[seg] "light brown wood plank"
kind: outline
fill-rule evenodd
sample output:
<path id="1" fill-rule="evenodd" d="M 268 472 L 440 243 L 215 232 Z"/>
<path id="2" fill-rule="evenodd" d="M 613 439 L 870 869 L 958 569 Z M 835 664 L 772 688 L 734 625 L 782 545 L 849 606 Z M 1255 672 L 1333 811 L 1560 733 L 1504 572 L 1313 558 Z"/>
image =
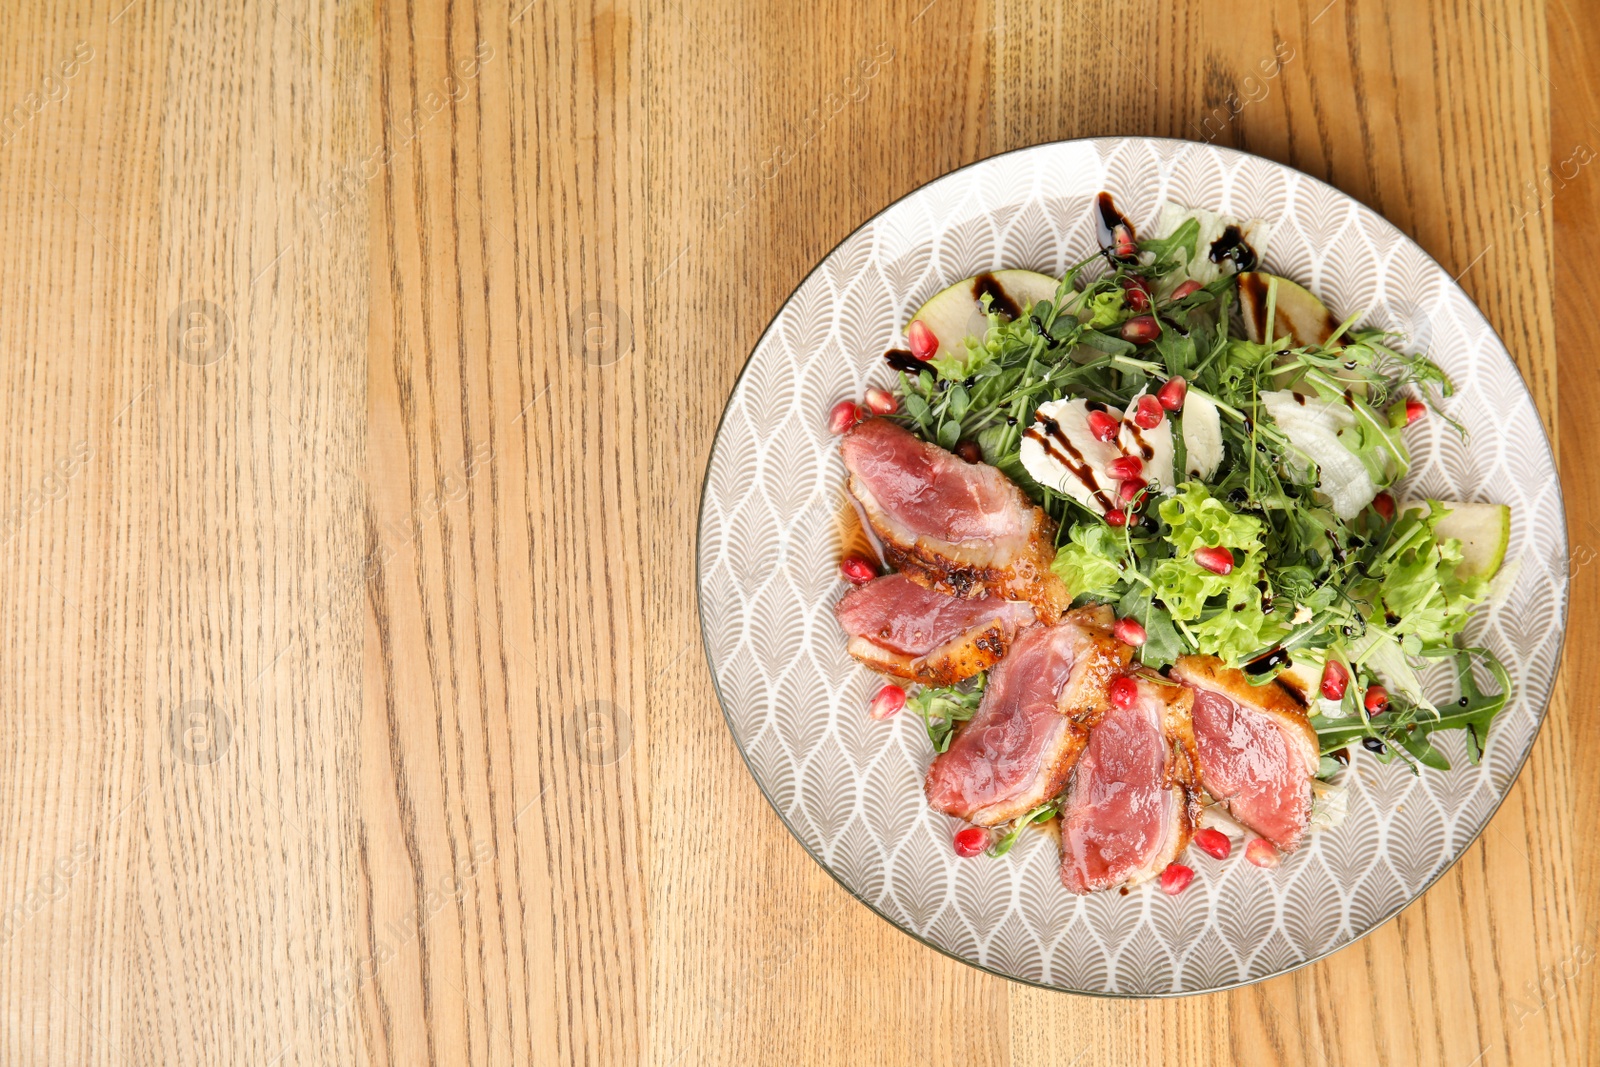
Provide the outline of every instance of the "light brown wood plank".
<path id="1" fill-rule="evenodd" d="M 1153 1 L 1042 6 L 998 0 L 746 5 L 724 0 L 207 5 L 178 0 L 13 5 L 0 19 L 0 1030 L 0 1061 L 91 1063 L 1045 1064 L 1162 1062 L 1468 1064 L 1578 1063 L 1596 1059 L 1596 731 L 1581 701 L 1593 681 L 1600 529 L 1594 481 L 1596 170 L 1540 185 L 1600 135 L 1600 18 L 1576 0 Z M 1111 1002 L 1030 990 L 950 961 L 870 915 L 804 854 L 761 797 L 724 728 L 700 648 L 693 569 L 699 486 L 721 408 L 747 353 L 784 298 L 834 243 L 895 198 L 959 165 L 1038 140 L 1120 132 L 1216 139 L 1304 168 L 1379 209 L 1461 277 L 1512 349 L 1560 449 L 1574 552 L 1573 611 L 1563 683 L 1529 765 L 1483 839 L 1420 901 L 1365 941 L 1297 973 L 1232 993 L 1164 1002 Z M 1272 56 L 1292 56 L 1235 117 L 1227 100 Z"/>
<path id="2" fill-rule="evenodd" d="M 374 293 L 368 384 L 370 510 L 366 712 L 362 732 L 362 850 L 369 955 L 393 954 L 361 992 L 366 1058 L 379 1062 L 636 1062 L 645 1020 L 642 844 L 648 832 L 644 680 L 635 658 L 643 643 L 640 400 L 633 364 L 597 367 L 580 352 L 585 308 L 603 301 L 642 322 L 641 24 L 630 8 L 535 4 L 523 9 L 389 5 L 379 11 L 376 116 L 389 162 L 372 182 Z"/>

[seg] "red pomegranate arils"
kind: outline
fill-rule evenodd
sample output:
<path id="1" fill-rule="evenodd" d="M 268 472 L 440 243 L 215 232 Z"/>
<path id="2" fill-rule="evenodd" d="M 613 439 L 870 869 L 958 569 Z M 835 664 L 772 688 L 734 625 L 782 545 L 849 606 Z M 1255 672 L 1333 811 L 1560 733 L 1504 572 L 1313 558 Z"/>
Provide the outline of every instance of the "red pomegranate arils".
<path id="1" fill-rule="evenodd" d="M 1349 673 L 1342 662 L 1330 658 L 1324 665 L 1320 686 L 1323 697 L 1329 700 L 1338 701 L 1343 699 L 1349 682 Z"/>
<path id="2" fill-rule="evenodd" d="M 1117 640 L 1125 644 L 1133 646 L 1141 646 L 1147 641 L 1147 634 L 1145 628 L 1135 619 L 1131 617 L 1117 619 L 1113 628 L 1113 633 Z"/>
<path id="3" fill-rule="evenodd" d="M 1118 675 L 1109 685 L 1108 690 L 1109 698 L 1115 706 L 1125 709 L 1133 706 L 1138 697 L 1138 686 L 1134 679 L 1126 675 Z"/>
<path id="4" fill-rule="evenodd" d="M 1119 480 L 1134 479 L 1141 477 L 1143 465 L 1142 457 L 1129 455 L 1120 457 L 1111 461 L 1106 468 L 1108 473 Z"/>
<path id="5" fill-rule="evenodd" d="M 1373 685 L 1367 689 L 1363 697 L 1363 706 L 1369 714 L 1379 714 L 1388 709 L 1389 697 L 1385 687 L 1378 685 Z"/>
<path id="6" fill-rule="evenodd" d="M 1119 494 L 1122 500 L 1129 503 L 1136 499 L 1146 487 L 1146 483 L 1140 479 L 1129 479 L 1121 482 L 1119 488 Z"/>
<path id="7" fill-rule="evenodd" d="M 888 684 L 881 688 L 870 703 L 868 710 L 869 717 L 875 720 L 883 720 L 892 717 L 904 707 L 907 697 L 906 691 L 900 685 Z"/>
<path id="8" fill-rule="evenodd" d="M 871 581 L 878 576 L 877 568 L 869 561 L 859 555 L 852 555 L 844 558 L 840 563 L 840 571 L 847 580 L 854 584 L 861 585 Z"/>
<path id="9" fill-rule="evenodd" d="M 1137 426 L 1146 429 L 1154 429 L 1160 426 L 1166 417 L 1164 408 L 1160 401 L 1154 396 L 1146 394 L 1140 396 L 1137 402 L 1133 420 Z"/>
<path id="10" fill-rule="evenodd" d="M 1373 509 L 1380 515 L 1384 522 L 1393 522 L 1396 511 L 1396 505 L 1393 496 L 1385 492 L 1376 495 L 1372 502 Z"/>
<path id="11" fill-rule="evenodd" d="M 1214 547 L 1204 546 L 1194 550 L 1193 554 L 1196 562 L 1202 567 L 1219 575 L 1226 575 L 1230 574 L 1235 562 L 1231 551 L 1225 547 Z"/>
<path id="12" fill-rule="evenodd" d="M 1147 310 L 1150 304 L 1150 296 L 1148 285 L 1145 280 L 1136 276 L 1128 276 L 1122 280 L 1126 305 L 1135 312 L 1143 312 Z"/>
<path id="13" fill-rule="evenodd" d="M 1106 513 L 1105 520 L 1108 525 L 1115 527 L 1121 527 L 1125 525 L 1127 521 L 1127 516 L 1125 510 L 1118 508 L 1114 508 Z"/>
<path id="14" fill-rule="evenodd" d="M 1170 863 L 1163 871 L 1159 879 L 1160 887 L 1164 893 L 1175 896 L 1184 891 L 1195 877 L 1193 869 L 1185 865 L 1177 863 Z"/>
<path id="15" fill-rule="evenodd" d="M 1181 376 L 1174 376 L 1167 381 L 1157 393 L 1157 399 L 1162 408 L 1171 412 L 1180 411 L 1186 398 L 1187 386 L 1186 379 Z"/>
<path id="16" fill-rule="evenodd" d="M 964 858 L 969 858 L 979 855 L 988 847 L 990 839 L 990 832 L 985 828 L 973 826 L 965 828 L 957 833 L 954 838 L 954 849 L 958 855 Z"/>
<path id="17" fill-rule="evenodd" d="M 1194 844 L 1206 853 L 1219 860 L 1228 858 L 1232 849 L 1232 842 L 1225 834 L 1215 828 L 1207 827 L 1196 831 L 1192 839 Z"/>
<path id="18" fill-rule="evenodd" d="M 922 361 L 932 360 L 937 354 L 940 343 L 929 327 L 920 320 L 915 320 L 908 326 L 907 335 L 910 349 L 914 357 Z"/>
<path id="19" fill-rule="evenodd" d="M 1191 279 L 1183 283 L 1176 288 L 1171 295 L 1171 300 L 1175 302 L 1180 301 L 1184 299 L 1203 288 L 1202 283 Z"/>
<path id="20" fill-rule="evenodd" d="M 842 434 L 854 426 L 861 419 L 862 415 L 860 407 L 852 401 L 841 401 L 832 408 L 829 419 L 829 430 L 835 434 Z"/>
<path id="21" fill-rule="evenodd" d="M 1087 421 L 1091 433 L 1098 441 L 1109 442 L 1115 440 L 1121 427 L 1118 420 L 1103 410 L 1092 410 L 1088 412 Z"/>
<path id="22" fill-rule="evenodd" d="M 1160 325 L 1153 315 L 1139 315 L 1124 321 L 1120 333 L 1123 339 L 1135 344 L 1141 344 L 1153 342 L 1161 333 Z"/>
<path id="23" fill-rule="evenodd" d="M 976 441 L 968 440 L 959 443 L 954 450 L 956 454 L 969 463 L 978 463 L 983 461 L 983 455 L 981 448 Z"/>
<path id="24" fill-rule="evenodd" d="M 1245 855 L 1248 862 L 1265 869 L 1272 869 L 1278 867 L 1281 861 L 1281 855 L 1276 847 L 1264 838 L 1253 838 L 1246 847 Z"/>
<path id="25" fill-rule="evenodd" d="M 897 402 L 893 395 L 882 389 L 873 388 L 866 391 L 865 398 L 866 407 L 876 414 L 883 415 L 893 413 L 897 407 Z"/>
<path id="26" fill-rule="evenodd" d="M 1409 398 L 1405 402 L 1405 411 L 1406 425 L 1410 425 L 1427 416 L 1427 406 L 1418 400 Z"/>

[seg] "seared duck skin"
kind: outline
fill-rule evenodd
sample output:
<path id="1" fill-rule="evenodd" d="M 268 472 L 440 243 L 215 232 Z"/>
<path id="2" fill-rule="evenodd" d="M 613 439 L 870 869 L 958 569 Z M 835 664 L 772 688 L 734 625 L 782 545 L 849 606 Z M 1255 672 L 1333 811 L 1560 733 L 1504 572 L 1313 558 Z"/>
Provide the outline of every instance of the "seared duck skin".
<path id="1" fill-rule="evenodd" d="M 1203 787 L 1233 818 L 1286 852 L 1299 846 L 1308 828 L 1312 804 L 1312 781 L 1319 767 L 1320 744 L 1301 704 L 1276 682 L 1254 687 L 1241 671 L 1227 667 L 1215 657 L 1187 656 L 1178 659 L 1171 674 L 1194 691 L 1193 723 Z"/>
<path id="2" fill-rule="evenodd" d="M 891 574 L 851 590 L 836 606 L 836 617 L 849 638 L 848 653 L 874 670 L 930 685 L 951 685 L 989 668 L 1002 659 L 1020 630 L 1035 623 L 1035 612 L 1028 603 L 994 598 L 960 599 L 924 587 L 899 574 Z"/>
<path id="3" fill-rule="evenodd" d="M 929 769 L 924 789 L 933 808 L 982 826 L 995 826 L 1015 819 L 1061 793 L 1094 725 L 1108 709 L 1107 684 L 1125 665 L 1132 651 L 1110 635 L 1111 609 L 1095 606 L 1070 612 L 1054 626 L 1037 626 L 1023 631 L 1004 660 L 992 671 L 978 710 Z"/>
<path id="4" fill-rule="evenodd" d="M 1131 675 L 1137 694 L 1129 707 L 1111 706 L 1090 733 L 1086 747 L 1076 765 L 1061 813 L 1061 878 L 1065 888 L 1080 894 L 1140 883 L 1155 876 L 1182 853 L 1193 833 L 1200 811 L 1196 745 L 1191 723 L 1192 691 L 1154 675 Z"/>
<path id="5" fill-rule="evenodd" d="M 860 504 L 871 527 L 883 543 L 889 563 L 921 585 L 957 597 L 989 596 L 1032 603 L 1041 622 L 1054 623 L 1070 605 L 1071 594 L 1050 568 L 1055 556 L 1056 525 L 1011 480 L 991 465 L 968 462 L 950 452 L 923 441 L 887 419 L 871 417 L 846 433 L 840 449 L 849 474 L 849 489 Z"/>

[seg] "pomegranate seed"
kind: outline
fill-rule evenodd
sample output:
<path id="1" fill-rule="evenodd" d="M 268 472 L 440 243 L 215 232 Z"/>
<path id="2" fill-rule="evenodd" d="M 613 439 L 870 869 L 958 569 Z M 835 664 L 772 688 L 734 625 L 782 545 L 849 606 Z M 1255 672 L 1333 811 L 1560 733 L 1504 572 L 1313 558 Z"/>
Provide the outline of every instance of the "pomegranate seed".
<path id="1" fill-rule="evenodd" d="M 1123 339 L 1135 344 L 1141 344 L 1153 342 L 1161 333 L 1161 327 L 1153 315 L 1139 315 L 1124 321 L 1120 333 Z"/>
<path id="2" fill-rule="evenodd" d="M 889 684 L 882 687 L 870 703 L 868 709 L 869 717 L 875 720 L 885 720 L 896 714 L 904 707 L 907 697 L 906 691 L 899 685 Z"/>
<path id="3" fill-rule="evenodd" d="M 1219 575 L 1229 575 L 1234 565 L 1234 558 L 1231 551 L 1225 547 L 1213 547 L 1203 546 L 1194 550 L 1195 561 L 1202 567 Z"/>
<path id="4" fill-rule="evenodd" d="M 976 441 L 969 440 L 958 443 L 954 450 L 956 454 L 969 463 L 978 463 L 983 461 L 983 455 L 981 448 Z"/>
<path id="5" fill-rule="evenodd" d="M 1121 258 L 1134 258 L 1137 254 L 1137 248 L 1130 228 L 1125 225 L 1118 225 L 1113 231 L 1114 256 Z"/>
<path id="6" fill-rule="evenodd" d="M 1330 659 L 1325 664 L 1320 685 L 1322 695 L 1328 700 L 1337 701 L 1342 700 L 1346 691 L 1349 679 L 1349 672 L 1339 660 Z"/>
<path id="7" fill-rule="evenodd" d="M 1165 411 L 1160 401 L 1155 397 L 1148 394 L 1139 396 L 1133 420 L 1137 426 L 1146 429 L 1154 429 L 1160 426 L 1165 418 Z"/>
<path id="8" fill-rule="evenodd" d="M 1137 478 L 1142 474 L 1143 460 L 1137 456 L 1121 456 L 1107 464 L 1107 471 L 1111 476 L 1121 480 Z"/>
<path id="9" fill-rule="evenodd" d="M 1113 633 L 1118 641 L 1131 646 L 1141 646 L 1146 642 L 1147 636 L 1145 628 L 1135 619 L 1131 617 L 1119 618 L 1114 624 Z"/>
<path id="10" fill-rule="evenodd" d="M 874 388 L 867 390 L 865 397 L 866 407 L 876 414 L 885 415 L 895 412 L 897 406 L 897 401 L 890 393 L 881 389 Z"/>
<path id="11" fill-rule="evenodd" d="M 1363 699 L 1363 704 L 1368 714 L 1380 714 L 1388 708 L 1389 699 L 1386 689 L 1379 685 L 1373 685 L 1366 690 Z"/>
<path id="12" fill-rule="evenodd" d="M 920 320 L 915 320 L 908 326 L 907 335 L 912 355 L 919 360 L 926 361 L 933 359 L 937 354 L 939 346 L 938 340 L 931 329 Z"/>
<path id="13" fill-rule="evenodd" d="M 1159 878 L 1160 889 L 1169 895 L 1177 895 L 1186 889 L 1194 877 L 1194 872 L 1192 868 L 1178 863 L 1170 863 L 1163 871 Z"/>
<path id="14" fill-rule="evenodd" d="M 1187 386 L 1186 379 L 1181 376 L 1174 376 L 1167 381 L 1157 393 L 1157 399 L 1161 407 L 1168 411 L 1175 412 L 1180 411 L 1186 398 Z"/>
<path id="15" fill-rule="evenodd" d="M 829 424 L 830 433 L 841 434 L 852 428 L 862 417 L 862 410 L 853 401 L 841 401 L 833 407 L 830 413 Z"/>
<path id="16" fill-rule="evenodd" d="M 1408 398 L 1405 402 L 1406 425 L 1410 425 L 1425 417 L 1427 413 L 1427 408 L 1421 401 Z"/>
<path id="17" fill-rule="evenodd" d="M 1120 425 L 1118 420 L 1106 412 L 1098 410 L 1092 410 L 1088 413 L 1087 420 L 1091 434 L 1099 441 L 1108 442 L 1115 440 L 1119 431 Z"/>
<path id="18" fill-rule="evenodd" d="M 1231 853 L 1232 843 L 1230 839 L 1220 831 L 1214 828 L 1206 827 L 1195 832 L 1193 842 L 1206 853 L 1219 860 L 1228 858 Z"/>
<path id="19" fill-rule="evenodd" d="M 1129 479 L 1121 482 L 1119 489 L 1119 494 L 1122 500 L 1129 503 L 1135 500 L 1146 487 L 1146 483 L 1140 479 Z"/>
<path id="20" fill-rule="evenodd" d="M 1125 511 L 1119 508 L 1114 508 L 1107 512 L 1105 516 L 1105 520 L 1108 525 L 1115 527 L 1121 527 L 1125 525 L 1127 520 L 1127 516 Z"/>
<path id="21" fill-rule="evenodd" d="M 877 569 L 869 560 L 857 555 L 852 555 L 844 558 L 840 564 L 840 570 L 844 577 L 853 584 L 864 584 L 871 581 L 877 577 Z"/>
<path id="22" fill-rule="evenodd" d="M 957 854 L 964 858 L 970 858 L 978 855 L 988 847 L 990 839 L 990 832 L 985 828 L 973 826 L 965 828 L 956 834 L 954 840 L 954 848 Z"/>
<path id="23" fill-rule="evenodd" d="M 1203 288 L 1201 283 L 1191 279 L 1178 286 L 1172 293 L 1171 300 L 1176 301 L 1180 301 L 1184 299 Z"/>
<path id="24" fill-rule="evenodd" d="M 1144 312 L 1150 307 L 1150 295 L 1147 282 L 1142 278 L 1135 276 L 1128 276 L 1122 280 L 1121 284 L 1125 291 L 1124 295 L 1127 306 L 1136 312 Z"/>
<path id="25" fill-rule="evenodd" d="M 1374 509 L 1386 523 L 1394 520 L 1396 509 L 1395 500 L 1391 494 L 1384 492 L 1376 495 L 1372 501 L 1372 505 Z"/>
<path id="26" fill-rule="evenodd" d="M 1263 838 L 1255 838 L 1250 841 L 1246 848 L 1246 859 L 1251 863 L 1261 868 L 1270 869 L 1278 867 L 1281 861 L 1281 856 L 1275 845 Z"/>
<path id="27" fill-rule="evenodd" d="M 1138 698 L 1138 686 L 1134 679 L 1126 675 L 1119 675 L 1109 684 L 1109 698 L 1114 705 L 1124 709 L 1132 707 Z"/>

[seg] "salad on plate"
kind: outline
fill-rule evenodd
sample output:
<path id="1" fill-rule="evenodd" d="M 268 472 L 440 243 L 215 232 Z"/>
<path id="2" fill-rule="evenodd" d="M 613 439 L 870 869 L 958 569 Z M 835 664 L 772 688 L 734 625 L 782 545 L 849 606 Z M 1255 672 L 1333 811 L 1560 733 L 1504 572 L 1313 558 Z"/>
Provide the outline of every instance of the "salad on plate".
<path id="1" fill-rule="evenodd" d="M 947 286 L 910 317 L 906 345 L 885 354 L 897 380 L 832 409 L 852 502 L 875 549 L 840 561 L 850 588 L 835 610 L 853 657 L 896 680 L 879 689 L 868 710 L 877 719 L 908 709 L 922 719 L 933 753 L 924 790 L 931 806 L 966 823 L 953 840 L 958 854 L 1003 856 L 1030 826 L 1059 837 L 1063 886 L 1078 894 L 1156 881 L 1168 893 L 1182 893 L 1195 874 L 1181 859 L 1190 843 L 1221 859 L 1241 844 L 1247 861 L 1269 868 L 1341 816 L 1351 747 L 1422 773 L 1450 769 L 1432 735 L 1465 730 L 1467 759 L 1476 762 L 1511 689 L 1507 672 L 1489 651 L 1465 644 L 1466 623 L 1508 578 L 1509 509 L 1501 505 L 1407 497 L 1407 427 L 1447 417 L 1437 404 L 1452 384 L 1427 356 L 1408 354 L 1404 337 L 1336 316 L 1307 288 L 1262 270 L 1272 224 L 1166 203 L 1143 237 L 1103 192 L 1094 206 L 1101 248 L 1058 278 L 1025 270 L 996 270 Z M 1429 665 L 1453 679 L 1450 699 L 1430 698 Z"/>

